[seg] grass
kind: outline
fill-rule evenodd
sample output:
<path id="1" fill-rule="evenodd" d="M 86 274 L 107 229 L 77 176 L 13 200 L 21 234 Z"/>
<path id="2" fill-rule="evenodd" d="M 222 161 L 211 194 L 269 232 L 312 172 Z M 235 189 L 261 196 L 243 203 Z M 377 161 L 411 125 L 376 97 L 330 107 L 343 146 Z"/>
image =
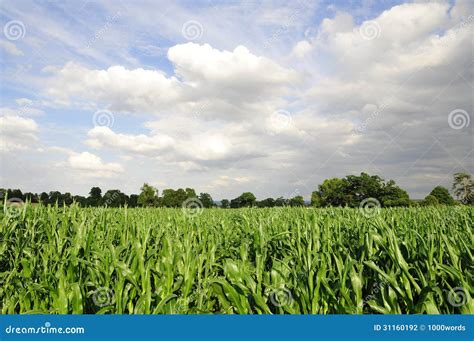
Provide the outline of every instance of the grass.
<path id="1" fill-rule="evenodd" d="M 26 205 L 18 209 L 6 208 L 0 214 L 0 309 L 3 314 L 25 313 L 81 314 L 86 313 L 147 314 L 197 314 L 201 313 L 238 314 L 290 314 L 373 313 L 391 314 L 406 313 L 474 313 L 473 221 L 474 211 L 473 207 L 434 207 L 382 209 L 372 217 L 365 216 L 360 210 L 341 208 L 311 209 L 302 208 L 240 209 L 232 210 L 206 209 L 200 214 L 190 214 L 179 209 L 145 208 L 130 209 L 35 206 Z"/>

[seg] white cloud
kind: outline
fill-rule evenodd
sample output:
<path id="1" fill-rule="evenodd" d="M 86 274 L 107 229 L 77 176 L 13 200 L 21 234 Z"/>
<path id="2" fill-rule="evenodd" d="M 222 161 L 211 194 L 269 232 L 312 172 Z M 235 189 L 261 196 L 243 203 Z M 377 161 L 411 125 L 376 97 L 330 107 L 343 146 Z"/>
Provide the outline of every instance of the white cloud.
<path id="1" fill-rule="evenodd" d="M 203 45 L 188 43 L 171 47 L 168 52 L 168 57 L 175 67 L 177 74 L 194 87 L 206 89 L 211 97 L 216 97 L 216 93 L 244 99 L 257 97 L 279 88 L 288 86 L 288 83 L 295 82 L 299 79 L 296 72 L 282 67 L 268 58 L 255 56 L 245 46 L 238 46 L 232 51 L 220 51 L 207 44 Z"/>
<path id="2" fill-rule="evenodd" d="M 0 47 L 2 47 L 5 51 L 14 56 L 24 56 L 24 54 L 14 43 L 4 40 L 0 40 Z"/>
<path id="3" fill-rule="evenodd" d="M 147 136 L 143 134 L 136 135 L 126 134 L 117 134 L 107 127 L 95 127 L 88 132 L 89 140 L 86 142 L 91 146 L 97 148 L 105 147 L 110 148 L 115 148 L 127 152 L 151 156 L 158 156 L 161 151 L 171 147 L 174 142 L 173 139 L 165 135 L 161 135 Z"/>
<path id="4" fill-rule="evenodd" d="M 36 134 L 39 132 L 39 128 L 36 122 L 32 119 L 15 116 L 6 115 L 0 117 L 0 150 L 6 152 L 17 150 L 25 150 L 34 146 L 38 139 Z"/>
<path id="5" fill-rule="evenodd" d="M 176 76 L 169 77 L 159 70 L 151 70 L 139 69 L 129 70 L 121 66 L 114 66 L 104 70 L 93 70 L 72 62 L 68 63 L 61 69 L 57 71 L 49 83 L 48 94 L 69 104 L 68 99 L 79 98 L 86 102 L 91 100 L 104 103 L 113 111 L 141 113 L 146 112 L 164 115 L 180 113 L 190 116 L 197 112 L 203 117 L 228 119 L 232 120 L 244 116 L 251 116 L 262 111 L 271 111 L 274 106 L 285 102 L 276 96 L 288 94 L 288 87 L 292 86 L 292 82 L 298 82 L 299 76 L 295 71 L 282 67 L 268 58 L 255 56 L 245 46 L 238 46 L 232 51 L 221 51 L 206 45 L 189 43 L 174 46 L 168 50 L 168 58 L 175 68 Z"/>
<path id="6" fill-rule="evenodd" d="M 104 163 L 101 158 L 94 154 L 87 152 L 83 152 L 81 153 L 77 153 L 70 155 L 65 166 L 70 168 L 75 171 L 79 171 L 81 174 L 92 177 L 112 177 L 116 176 L 120 173 L 124 172 L 124 170 L 120 164 L 116 163 Z"/>
<path id="7" fill-rule="evenodd" d="M 299 42 L 294 46 L 292 53 L 292 55 L 298 57 L 296 58 L 301 58 L 311 51 L 312 47 L 309 41 L 304 40 Z"/>

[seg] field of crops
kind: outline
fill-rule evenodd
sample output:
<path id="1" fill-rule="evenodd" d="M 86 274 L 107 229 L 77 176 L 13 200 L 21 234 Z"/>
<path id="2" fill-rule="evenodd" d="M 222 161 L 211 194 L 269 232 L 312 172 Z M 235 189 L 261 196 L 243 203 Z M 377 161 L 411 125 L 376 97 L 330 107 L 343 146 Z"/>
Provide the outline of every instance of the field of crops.
<path id="1" fill-rule="evenodd" d="M 128 209 L 30 206 L 26 205 L 12 213 L 6 206 L 0 214 L 0 309 L 3 314 L 22 313 L 38 313 L 199 314 L 203 313 L 242 314 L 418 313 L 474 313 L 473 250 L 474 241 L 473 230 L 474 210 L 471 206 L 382 209 L 369 216 L 357 209 L 329 208 L 324 209 L 288 208 L 184 211 L 179 209 L 143 208 Z"/>

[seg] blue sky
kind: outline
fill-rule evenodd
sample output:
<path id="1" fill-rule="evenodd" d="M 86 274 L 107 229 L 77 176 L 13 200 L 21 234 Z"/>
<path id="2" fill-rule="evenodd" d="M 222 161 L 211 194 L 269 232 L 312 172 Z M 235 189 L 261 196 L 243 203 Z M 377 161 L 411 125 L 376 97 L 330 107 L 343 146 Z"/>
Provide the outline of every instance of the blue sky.
<path id="1" fill-rule="evenodd" d="M 211 193 L 215 199 L 235 197 L 245 190 L 251 190 L 259 197 L 301 194 L 306 197 L 326 178 L 365 171 L 395 180 L 415 198 L 422 198 L 438 183 L 449 187 L 454 171 L 473 172 L 472 96 L 473 82 L 472 45 L 473 9 L 470 1 L 441 2 L 349 1 L 199 1 L 4 1 L 0 6 L 0 23 L 3 29 L 0 45 L 2 70 L 0 128 L 1 187 L 16 187 L 30 191 L 60 190 L 85 195 L 91 186 L 100 185 L 103 189 L 118 188 L 128 193 L 137 192 L 144 181 L 159 188 L 191 187 Z"/>

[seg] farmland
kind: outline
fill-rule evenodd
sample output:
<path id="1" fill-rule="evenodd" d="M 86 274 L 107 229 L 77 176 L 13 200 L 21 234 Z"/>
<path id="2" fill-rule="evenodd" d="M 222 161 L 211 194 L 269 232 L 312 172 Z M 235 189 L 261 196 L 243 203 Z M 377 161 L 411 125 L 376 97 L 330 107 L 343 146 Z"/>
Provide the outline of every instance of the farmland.
<path id="1" fill-rule="evenodd" d="M 0 214 L 0 308 L 2 314 L 30 313 L 79 314 L 86 313 L 149 314 L 323 314 L 474 313 L 473 251 L 474 239 L 473 232 L 474 208 L 467 206 L 444 206 L 378 209 L 370 212 L 349 208 L 259 208 L 186 210 L 166 208 L 82 208 L 76 205 L 65 207 L 27 204 L 15 209 L 5 207 Z"/>

